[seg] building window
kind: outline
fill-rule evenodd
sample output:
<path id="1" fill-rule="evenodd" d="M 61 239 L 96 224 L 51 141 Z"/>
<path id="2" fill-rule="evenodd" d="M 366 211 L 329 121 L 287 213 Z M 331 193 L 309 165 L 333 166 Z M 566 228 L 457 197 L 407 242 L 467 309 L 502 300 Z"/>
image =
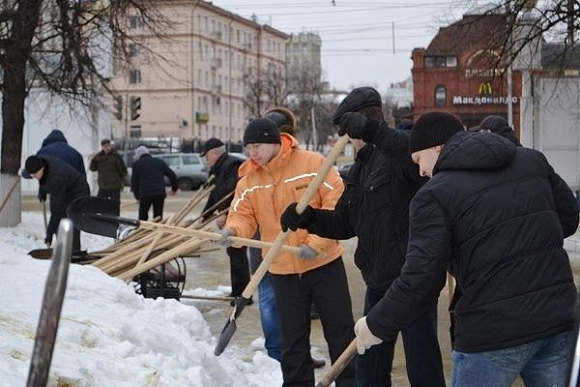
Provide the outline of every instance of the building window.
<path id="1" fill-rule="evenodd" d="M 440 85 L 435 88 L 434 98 L 435 106 L 446 106 L 446 89 L 445 87 Z"/>
<path id="2" fill-rule="evenodd" d="M 450 56 L 446 57 L 446 67 L 457 67 L 457 57 L 455 56 Z"/>
<path id="3" fill-rule="evenodd" d="M 128 24 L 130 29 L 135 29 L 140 27 L 140 20 L 139 16 L 133 15 L 135 16 L 129 16 L 128 19 Z"/>
<path id="4" fill-rule="evenodd" d="M 457 67 L 457 56 L 425 56 L 424 63 L 425 67 Z"/>
<path id="5" fill-rule="evenodd" d="M 137 125 L 133 126 L 133 124 L 130 128 L 129 134 L 130 138 L 138 138 L 142 137 L 141 125 Z"/>
<path id="6" fill-rule="evenodd" d="M 133 43 L 130 43 L 128 47 L 128 56 L 130 57 L 134 57 L 138 56 L 139 52 L 139 47 L 137 44 Z"/>
<path id="7" fill-rule="evenodd" d="M 141 83 L 141 77 L 140 70 L 130 70 L 129 77 L 129 82 L 130 84 L 134 84 Z"/>

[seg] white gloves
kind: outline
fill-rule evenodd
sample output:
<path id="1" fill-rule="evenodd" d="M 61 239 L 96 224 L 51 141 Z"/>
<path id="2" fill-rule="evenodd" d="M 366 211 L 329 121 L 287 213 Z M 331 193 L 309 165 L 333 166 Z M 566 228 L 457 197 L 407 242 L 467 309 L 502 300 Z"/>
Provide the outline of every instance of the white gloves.
<path id="1" fill-rule="evenodd" d="M 363 355 L 367 349 L 374 345 L 382 344 L 382 339 L 375 336 L 371 333 L 366 322 L 366 316 L 359 319 L 356 324 L 354 329 L 356 337 L 357 349 L 358 354 Z"/>
<path id="2" fill-rule="evenodd" d="M 233 230 L 226 228 L 223 229 L 219 231 L 219 232 L 221 236 L 221 239 L 217 240 L 216 243 L 222 246 L 227 247 L 231 247 L 234 243 L 234 241 L 230 238 L 228 237 L 235 236 L 235 234 Z"/>
<path id="3" fill-rule="evenodd" d="M 300 249 L 298 255 L 301 258 L 305 260 L 312 260 L 316 258 L 318 254 L 318 253 L 306 244 L 301 244 Z"/>

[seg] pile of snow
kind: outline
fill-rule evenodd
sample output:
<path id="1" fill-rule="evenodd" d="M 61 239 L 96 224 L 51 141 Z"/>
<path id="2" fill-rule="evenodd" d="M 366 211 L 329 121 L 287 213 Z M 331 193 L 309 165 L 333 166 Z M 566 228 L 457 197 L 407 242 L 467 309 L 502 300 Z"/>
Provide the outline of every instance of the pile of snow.
<path id="1" fill-rule="evenodd" d="M 216 338 L 211 336 L 209 329 L 201 314 L 194 306 L 186 305 L 174 300 L 157 300 L 145 299 L 135 293 L 130 285 L 113 278 L 90 266 L 71 265 L 66 295 L 50 372 L 49 386 L 252 386 L 261 387 L 283 384 L 279 363 L 271 359 L 262 351 L 257 351 L 250 363 L 242 360 L 232 350 L 217 358 L 213 354 Z M 2 298 L 0 313 L 0 386 L 24 386 L 26 382 L 44 288 L 50 262 L 31 258 L 26 252 L 35 248 L 43 248 L 44 231 L 41 214 L 23 213 L 23 223 L 14 228 L 0 228 L 0 294 Z M 106 246 L 112 240 L 83 234 L 83 248 L 91 250 Z"/>

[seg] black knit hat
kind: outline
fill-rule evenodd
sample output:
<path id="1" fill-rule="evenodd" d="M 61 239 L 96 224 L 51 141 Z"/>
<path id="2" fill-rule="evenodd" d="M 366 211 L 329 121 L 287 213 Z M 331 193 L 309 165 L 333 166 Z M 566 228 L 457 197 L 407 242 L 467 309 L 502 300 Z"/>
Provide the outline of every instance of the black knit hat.
<path id="1" fill-rule="evenodd" d="M 224 143 L 220 140 L 216 138 L 210 138 L 205 142 L 203 146 L 203 150 L 201 154 L 202 157 L 210 150 L 223 146 L 224 146 Z"/>
<path id="2" fill-rule="evenodd" d="M 279 128 L 274 121 L 266 118 L 256 118 L 248 124 L 245 130 L 243 138 L 244 145 L 254 143 L 281 143 Z"/>
<path id="3" fill-rule="evenodd" d="M 110 144 L 111 142 L 111 140 L 109 139 L 104 139 L 102 140 L 101 141 L 101 145 Z"/>
<path id="4" fill-rule="evenodd" d="M 485 129 L 491 131 L 491 132 L 500 134 L 507 131 L 511 131 L 513 129 L 509 125 L 506 119 L 500 116 L 496 115 L 489 115 L 482 120 L 479 125 L 478 125 L 480 129 Z"/>
<path id="5" fill-rule="evenodd" d="M 456 117 L 450 114 L 441 112 L 431 112 L 423 115 L 416 121 L 412 129 L 409 144 L 409 151 L 412 153 L 446 143 L 448 139 L 458 132 L 464 131 L 464 127 Z"/>
<path id="6" fill-rule="evenodd" d="M 354 89 L 344 98 L 336 109 L 332 117 L 332 124 L 338 125 L 343 115 L 348 112 L 355 112 L 366 107 L 374 106 L 381 107 L 382 105 L 382 100 L 378 91 L 371 87 L 360 87 Z"/>
<path id="7" fill-rule="evenodd" d="M 43 167 L 44 167 L 44 161 L 41 157 L 33 155 L 33 156 L 28 157 L 26 161 L 25 162 L 25 168 L 29 175 L 37 172 Z"/>

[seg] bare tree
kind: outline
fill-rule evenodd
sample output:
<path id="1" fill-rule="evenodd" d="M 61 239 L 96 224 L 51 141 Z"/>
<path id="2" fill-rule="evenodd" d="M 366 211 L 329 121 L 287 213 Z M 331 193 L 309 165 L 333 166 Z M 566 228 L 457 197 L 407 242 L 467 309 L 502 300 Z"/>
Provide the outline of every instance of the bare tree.
<path id="1" fill-rule="evenodd" d="M 131 40 L 127 27 L 132 18 L 146 28 L 157 31 L 164 24 L 161 16 L 154 11 L 154 0 L 121 0 L 99 1 L 77 0 L 5 0 L 0 7 L 0 66 L 2 73 L 0 88 L 2 95 L 2 137 L 0 165 L 0 199 L 5 200 L 8 190 L 17 182 L 22 150 L 25 101 L 31 89 L 38 87 L 55 95 L 62 96 L 87 106 L 96 103 L 98 90 L 109 91 L 108 82 L 112 61 L 119 63 L 128 58 L 127 42 Z M 5 212 L 0 218 L 0 225 L 13 226 L 20 222 L 20 195 L 13 195 Z"/>
<path id="2" fill-rule="evenodd" d="M 249 68 L 244 71 L 244 86 L 246 90 L 246 95 L 244 101 L 244 105 L 248 107 L 250 112 L 250 117 L 258 117 L 262 115 L 264 111 L 273 106 L 282 106 L 286 104 L 286 100 L 288 96 L 287 79 L 284 74 L 277 71 L 274 66 L 270 66 L 266 69 Z"/>

